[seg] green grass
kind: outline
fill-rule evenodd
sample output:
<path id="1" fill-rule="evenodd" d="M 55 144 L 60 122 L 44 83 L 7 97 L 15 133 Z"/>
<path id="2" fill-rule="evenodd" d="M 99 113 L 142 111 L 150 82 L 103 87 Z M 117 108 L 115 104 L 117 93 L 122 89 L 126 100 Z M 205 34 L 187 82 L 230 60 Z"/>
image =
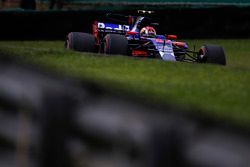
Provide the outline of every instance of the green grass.
<path id="1" fill-rule="evenodd" d="M 88 79 L 98 83 L 102 86 L 113 91 L 128 94 L 133 96 L 137 96 L 146 101 L 155 102 L 162 104 L 169 104 L 177 106 L 202 115 L 223 121 L 225 120 L 243 126 L 250 127 L 250 40 L 188 40 L 190 47 L 195 44 L 197 47 L 205 43 L 211 43 L 218 44 L 223 46 L 227 55 L 227 66 L 223 66 L 204 64 L 193 64 L 177 62 L 165 62 L 161 60 L 153 59 L 142 59 L 120 56 L 105 56 L 96 54 L 82 53 L 64 50 L 62 41 L 44 41 L 12 42 L 4 41 L 0 42 L 0 53 L 13 54 L 37 64 L 48 67 L 60 73 L 80 78 Z"/>

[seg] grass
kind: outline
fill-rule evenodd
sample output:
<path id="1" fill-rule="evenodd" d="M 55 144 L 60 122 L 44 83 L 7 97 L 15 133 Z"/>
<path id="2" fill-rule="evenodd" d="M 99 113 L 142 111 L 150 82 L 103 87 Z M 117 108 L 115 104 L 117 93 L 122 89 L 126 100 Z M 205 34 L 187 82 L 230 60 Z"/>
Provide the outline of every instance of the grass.
<path id="1" fill-rule="evenodd" d="M 120 56 L 105 56 L 96 54 L 82 53 L 64 50 L 62 41 L 7 41 L 0 42 L 0 53 L 13 54 L 37 64 L 44 66 L 61 73 L 75 77 L 88 79 L 98 83 L 110 90 L 135 96 L 137 96 L 146 101 L 156 102 L 162 104 L 169 104 L 181 107 L 205 116 L 224 121 L 228 121 L 242 126 L 246 126 L 250 128 L 250 50 L 250 40 L 235 40 L 187 40 L 190 46 L 195 45 L 199 46 L 205 43 L 215 43 L 223 46 L 227 55 L 227 66 L 223 66 L 204 64 L 192 64 L 177 62 L 165 62 L 161 60 L 153 59 L 142 59 Z"/>

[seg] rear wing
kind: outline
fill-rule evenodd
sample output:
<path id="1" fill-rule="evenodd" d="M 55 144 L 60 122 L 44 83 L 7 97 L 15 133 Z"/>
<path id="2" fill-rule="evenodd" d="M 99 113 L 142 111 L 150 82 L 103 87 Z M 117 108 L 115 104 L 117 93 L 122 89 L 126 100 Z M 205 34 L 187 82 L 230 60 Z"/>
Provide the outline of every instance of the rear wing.
<path id="1" fill-rule="evenodd" d="M 124 34 L 128 31 L 130 31 L 131 27 L 129 25 L 121 24 L 106 23 L 102 22 L 95 22 L 94 25 L 99 33 L 109 33 Z"/>
<path id="2" fill-rule="evenodd" d="M 94 22 L 92 25 L 92 34 L 95 38 L 96 42 L 97 45 L 101 43 L 102 40 L 106 34 L 119 34 L 124 35 L 129 31 L 133 28 L 132 27 L 128 25 L 124 24 L 119 24 L 107 23 L 95 21 Z"/>

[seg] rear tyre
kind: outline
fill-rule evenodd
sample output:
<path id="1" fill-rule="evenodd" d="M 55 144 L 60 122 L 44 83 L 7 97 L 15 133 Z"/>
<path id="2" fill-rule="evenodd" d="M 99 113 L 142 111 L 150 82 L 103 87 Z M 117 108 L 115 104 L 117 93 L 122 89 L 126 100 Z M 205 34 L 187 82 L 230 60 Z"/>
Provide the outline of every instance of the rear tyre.
<path id="1" fill-rule="evenodd" d="M 122 35 L 116 34 L 107 34 L 104 38 L 104 43 L 103 50 L 105 54 L 114 54 L 127 55 L 128 53 L 128 41 L 126 37 Z"/>
<path id="2" fill-rule="evenodd" d="M 210 45 L 206 45 L 202 46 L 198 54 L 198 58 L 199 62 L 209 63 L 214 64 L 226 65 L 226 59 L 224 51 L 222 47 L 217 45 L 213 45 L 209 44 Z"/>
<path id="3" fill-rule="evenodd" d="M 84 52 L 94 52 L 95 50 L 95 39 L 93 35 L 86 33 L 76 32 L 73 32 L 69 33 L 65 42 L 65 48 L 77 51 Z"/>

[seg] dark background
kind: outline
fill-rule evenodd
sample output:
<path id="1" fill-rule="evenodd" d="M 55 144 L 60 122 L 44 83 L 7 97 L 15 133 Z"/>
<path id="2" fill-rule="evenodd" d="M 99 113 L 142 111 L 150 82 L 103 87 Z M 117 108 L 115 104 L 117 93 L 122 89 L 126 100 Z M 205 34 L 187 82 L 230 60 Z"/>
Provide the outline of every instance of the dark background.
<path id="1" fill-rule="evenodd" d="M 232 6 L 230 7 L 196 8 L 167 8 L 155 11 L 157 12 L 150 16 L 161 24 L 157 28 L 158 34 L 176 34 L 181 38 L 250 38 L 250 7 L 236 7 Z M 38 11 L 26 10 L 22 11 L 0 11 L 0 18 L 1 22 L 0 27 L 0 40 L 39 40 L 46 39 L 63 40 L 70 31 L 90 32 L 91 28 L 91 23 L 95 20 L 105 21 L 105 13 L 111 12 L 125 14 L 136 14 L 136 10 L 117 10 L 113 11 L 105 10 L 97 10 L 57 11 Z"/>

